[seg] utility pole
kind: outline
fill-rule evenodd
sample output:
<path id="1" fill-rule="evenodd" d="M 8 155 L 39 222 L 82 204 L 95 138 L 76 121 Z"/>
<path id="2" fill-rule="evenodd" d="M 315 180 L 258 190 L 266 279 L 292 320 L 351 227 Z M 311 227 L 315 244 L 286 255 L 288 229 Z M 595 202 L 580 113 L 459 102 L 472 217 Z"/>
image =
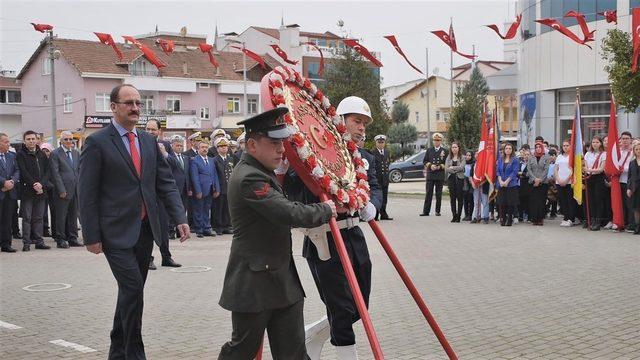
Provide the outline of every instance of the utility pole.
<path id="1" fill-rule="evenodd" d="M 247 89 L 247 68 L 245 47 L 245 43 L 243 40 L 242 44 L 243 52 L 243 94 L 244 110 L 243 112 L 245 120 L 247 118 L 248 110 Z"/>
<path id="2" fill-rule="evenodd" d="M 52 138 L 51 142 L 52 146 L 57 147 L 57 123 L 56 104 L 55 81 L 55 65 L 54 67 L 55 51 L 53 41 L 54 36 L 53 34 L 53 30 L 49 30 L 47 40 L 49 46 L 48 49 L 50 63 L 51 87 L 51 106 L 52 120 L 51 124 L 52 128 Z"/>
<path id="3" fill-rule="evenodd" d="M 449 119 L 451 119 L 451 117 L 453 110 L 453 100 L 454 96 L 453 89 L 453 51 L 454 50 L 450 49 L 450 102 Z M 452 29 L 452 16 L 450 19 L 450 29 Z"/>
<path id="4" fill-rule="evenodd" d="M 426 78 L 426 83 L 427 113 L 427 131 L 428 135 L 427 140 L 427 148 L 431 147 L 431 133 L 430 110 L 430 100 L 429 77 L 429 55 L 428 48 L 426 48 L 426 72 L 425 70 Z"/>

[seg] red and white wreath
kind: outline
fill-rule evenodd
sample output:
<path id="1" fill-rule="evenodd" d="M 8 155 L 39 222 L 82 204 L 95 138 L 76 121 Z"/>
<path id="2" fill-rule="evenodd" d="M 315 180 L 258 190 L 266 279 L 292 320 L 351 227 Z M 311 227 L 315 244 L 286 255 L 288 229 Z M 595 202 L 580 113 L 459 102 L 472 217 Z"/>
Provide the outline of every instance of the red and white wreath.
<path id="1" fill-rule="evenodd" d="M 316 156 L 304 134 L 289 114 L 285 115 L 285 122 L 297 131 L 289 140 L 307 169 L 315 180 L 320 183 L 322 187 L 327 193 L 332 195 L 334 201 L 348 209 L 351 214 L 362 208 L 368 203 L 370 198 L 369 194 L 370 190 L 365 165 L 357 146 L 347 131 L 343 117 L 336 114 L 336 110 L 327 97 L 314 84 L 289 67 L 276 67 L 269 76 L 269 87 L 271 91 L 271 101 L 275 107 L 287 107 L 284 95 L 283 86 L 287 82 L 298 86 L 311 97 L 316 105 L 321 108 L 334 125 L 342 140 L 345 144 L 355 168 L 355 182 L 342 177 L 338 182 L 327 175 L 320 161 Z"/>

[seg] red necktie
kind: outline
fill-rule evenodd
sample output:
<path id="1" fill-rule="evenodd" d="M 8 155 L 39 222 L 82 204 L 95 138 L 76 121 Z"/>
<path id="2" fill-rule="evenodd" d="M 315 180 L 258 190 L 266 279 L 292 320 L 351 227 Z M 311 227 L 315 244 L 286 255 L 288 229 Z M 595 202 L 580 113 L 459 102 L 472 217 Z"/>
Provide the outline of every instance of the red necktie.
<path id="1" fill-rule="evenodd" d="M 129 132 L 125 135 L 127 135 L 129 141 L 129 145 L 130 153 L 133 163 L 139 178 L 141 178 L 141 161 L 139 153 L 137 148 L 135 144 L 135 133 Z M 141 205 L 141 219 L 144 219 L 146 216 L 146 208 L 144 204 L 144 199 Z"/>

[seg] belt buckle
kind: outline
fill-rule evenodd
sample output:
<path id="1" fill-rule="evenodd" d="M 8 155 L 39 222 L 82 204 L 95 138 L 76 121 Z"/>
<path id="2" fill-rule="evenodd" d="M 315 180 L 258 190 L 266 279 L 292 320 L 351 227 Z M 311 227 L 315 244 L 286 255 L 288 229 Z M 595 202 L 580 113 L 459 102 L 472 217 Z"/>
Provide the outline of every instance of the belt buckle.
<path id="1" fill-rule="evenodd" d="M 351 228 L 355 227 L 354 222 L 352 217 L 349 217 L 345 219 L 346 221 L 347 229 L 351 229 Z"/>

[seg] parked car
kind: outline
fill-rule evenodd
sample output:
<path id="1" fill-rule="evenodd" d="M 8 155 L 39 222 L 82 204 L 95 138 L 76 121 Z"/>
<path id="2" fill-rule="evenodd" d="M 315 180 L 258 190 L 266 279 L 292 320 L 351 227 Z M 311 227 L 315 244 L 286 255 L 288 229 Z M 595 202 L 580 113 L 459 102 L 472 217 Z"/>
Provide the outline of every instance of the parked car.
<path id="1" fill-rule="evenodd" d="M 405 160 L 398 160 L 391 164 L 389 168 L 389 178 L 390 182 L 395 183 L 401 182 L 403 179 L 424 178 L 423 169 L 424 169 L 423 162 L 426 153 L 425 149 L 411 156 Z"/>

